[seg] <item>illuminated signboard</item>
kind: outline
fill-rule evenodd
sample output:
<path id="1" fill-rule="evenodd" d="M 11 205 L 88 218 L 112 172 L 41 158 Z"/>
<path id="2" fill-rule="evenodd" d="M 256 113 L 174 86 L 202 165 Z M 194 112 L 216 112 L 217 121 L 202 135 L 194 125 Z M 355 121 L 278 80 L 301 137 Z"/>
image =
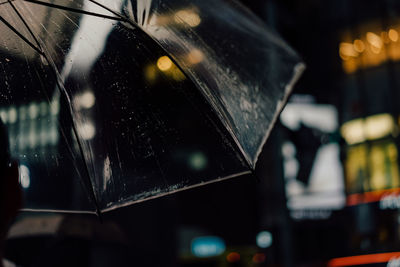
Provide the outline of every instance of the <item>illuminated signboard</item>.
<path id="1" fill-rule="evenodd" d="M 316 104 L 306 99 L 306 96 L 299 95 L 295 95 L 295 100 L 287 104 L 281 115 L 280 120 L 287 130 L 287 139 L 282 146 L 283 166 L 286 185 L 287 206 L 290 211 L 290 216 L 294 219 L 299 220 L 306 219 L 315 220 L 326 219 L 330 217 L 333 210 L 339 210 L 345 206 L 345 197 L 343 179 L 343 171 L 339 156 L 340 152 L 337 135 L 338 129 L 338 114 L 335 106 L 323 104 Z"/>
<path id="2" fill-rule="evenodd" d="M 347 201 L 347 205 L 356 205 L 362 203 L 376 202 L 381 201 L 380 206 L 384 209 L 397 206 L 397 197 L 400 192 L 400 178 L 398 162 L 398 150 L 394 140 L 397 135 L 397 127 L 393 118 L 390 114 L 379 114 L 363 118 L 357 119 L 344 123 L 341 127 L 341 133 L 348 145 L 346 149 L 345 170 L 346 190 L 348 194 Z"/>

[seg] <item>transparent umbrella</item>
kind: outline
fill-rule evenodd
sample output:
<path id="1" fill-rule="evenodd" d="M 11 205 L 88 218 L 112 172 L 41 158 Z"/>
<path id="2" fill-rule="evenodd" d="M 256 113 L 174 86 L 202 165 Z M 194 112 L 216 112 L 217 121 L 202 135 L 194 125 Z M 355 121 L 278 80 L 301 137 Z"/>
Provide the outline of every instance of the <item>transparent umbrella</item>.
<path id="1" fill-rule="evenodd" d="M 11 154 L 20 161 L 20 182 L 25 191 L 25 210 L 38 210 L 82 212 L 102 212 L 185 189 L 250 173 L 255 167 L 259 153 L 293 85 L 300 75 L 304 67 L 296 53 L 252 14 L 235 1 L 211 0 L 119 0 L 113 1 L 73 0 L 1 0 L 0 8 L 0 114 L 8 129 Z"/>

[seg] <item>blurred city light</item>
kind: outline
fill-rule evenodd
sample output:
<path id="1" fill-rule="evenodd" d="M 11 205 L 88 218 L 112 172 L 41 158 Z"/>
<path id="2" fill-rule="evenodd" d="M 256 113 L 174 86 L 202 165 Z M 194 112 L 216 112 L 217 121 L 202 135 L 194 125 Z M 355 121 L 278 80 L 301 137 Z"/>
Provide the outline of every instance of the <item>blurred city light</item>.
<path id="1" fill-rule="evenodd" d="M 157 71 L 156 67 L 152 64 L 145 67 L 144 72 L 145 77 L 148 82 L 154 82 L 156 80 L 157 76 Z"/>
<path id="2" fill-rule="evenodd" d="M 389 44 L 391 40 L 389 38 L 388 32 L 384 31 L 382 31 L 381 34 L 381 38 L 384 44 Z"/>
<path id="3" fill-rule="evenodd" d="M 19 177 L 19 182 L 22 187 L 26 189 L 29 188 L 30 184 L 30 171 L 28 167 L 22 164 L 19 167 L 20 176 Z"/>
<path id="4" fill-rule="evenodd" d="M 366 38 L 370 45 L 371 45 L 377 48 L 382 48 L 383 44 L 383 43 L 380 37 L 376 34 L 371 32 L 367 32 L 366 37 Z"/>
<path id="5" fill-rule="evenodd" d="M 389 114 L 378 114 L 367 117 L 366 119 L 361 118 L 352 120 L 347 122 L 342 125 L 340 130 L 343 137 L 348 144 L 355 144 L 363 142 L 367 140 L 376 140 L 395 133 L 395 123 L 393 117 Z"/>
<path id="6" fill-rule="evenodd" d="M 381 50 L 383 46 L 383 43 L 380 37 L 376 34 L 371 32 L 367 32 L 366 37 L 367 40 L 371 46 L 371 50 L 372 52 L 377 54 L 380 53 Z"/>
<path id="7" fill-rule="evenodd" d="M 77 94 L 74 98 L 73 100 L 74 108 L 78 110 L 83 109 L 89 109 L 93 107 L 95 103 L 95 98 L 94 93 L 88 90 L 80 94 Z"/>
<path id="8" fill-rule="evenodd" d="M 341 126 L 341 134 L 344 138 L 348 144 L 354 144 L 364 142 L 366 139 L 364 131 L 364 123 L 363 119 L 354 119 L 356 120 L 352 120 L 345 123 Z"/>
<path id="9" fill-rule="evenodd" d="M 268 231 L 262 231 L 257 234 L 256 239 L 257 246 L 258 246 L 261 248 L 267 248 L 271 246 L 273 241 L 273 239 L 272 234 Z"/>
<path id="10" fill-rule="evenodd" d="M 95 103 L 95 98 L 94 94 L 90 91 L 85 91 L 80 97 L 80 103 L 83 108 L 88 109 L 92 107 Z"/>
<path id="11" fill-rule="evenodd" d="M 397 210 L 395 209 L 400 209 L 400 197 L 399 192 L 390 192 L 383 195 L 379 202 L 379 207 L 381 210 L 390 209 Z"/>
<path id="12" fill-rule="evenodd" d="M 358 53 L 360 53 L 364 52 L 365 48 L 365 45 L 363 41 L 358 39 L 357 39 L 353 42 L 354 48 Z"/>
<path id="13" fill-rule="evenodd" d="M 214 236 L 206 236 L 204 237 L 198 237 L 193 239 L 191 243 L 191 250 L 193 255 L 197 257 L 203 258 L 208 257 L 212 257 L 220 255 L 225 252 L 226 247 L 225 244 L 224 240 L 218 237 Z"/>
<path id="14" fill-rule="evenodd" d="M 20 121 L 23 121 L 27 119 L 27 108 L 24 106 L 20 106 L 18 110 L 18 115 L 20 116 L 18 116 Z"/>
<path id="15" fill-rule="evenodd" d="M 50 102 L 50 111 L 52 115 L 57 115 L 59 113 L 60 107 L 59 100 L 55 100 L 55 101 Z"/>
<path id="16" fill-rule="evenodd" d="M 95 135 L 96 131 L 94 125 L 90 122 L 86 122 L 78 126 L 78 132 L 80 136 L 81 137 L 85 140 L 89 140 L 93 138 Z"/>
<path id="17" fill-rule="evenodd" d="M 37 146 L 37 142 L 39 138 L 37 134 L 36 121 L 33 120 L 29 123 L 31 124 L 29 132 L 28 137 L 29 148 L 32 149 L 36 147 Z"/>
<path id="18" fill-rule="evenodd" d="M 345 73 L 351 74 L 361 68 L 366 68 L 378 66 L 389 60 L 397 61 L 400 60 L 400 55 L 399 33 L 400 26 L 398 25 L 387 30 L 381 30 L 381 26 L 378 24 L 369 24 L 365 26 L 361 25 L 360 27 L 360 31 L 366 33 L 359 35 L 359 37 L 352 40 L 352 35 L 350 30 L 345 32 L 339 46 L 339 55 L 342 60 L 342 66 Z"/>
<path id="19" fill-rule="evenodd" d="M 185 10 L 181 10 L 175 13 L 174 19 L 176 23 L 182 23 L 187 25 L 191 27 L 195 27 L 199 25 L 201 23 L 201 19 L 199 15 L 196 11 L 189 9 L 183 9 Z"/>
<path id="20" fill-rule="evenodd" d="M 367 117 L 365 121 L 365 132 L 367 139 L 372 140 L 378 139 L 384 137 L 393 133 L 395 126 L 395 124 L 393 118 L 390 114 L 377 114 L 379 115 L 375 115 Z"/>
<path id="21" fill-rule="evenodd" d="M 345 168 L 345 175 L 348 194 L 347 199 L 347 205 L 351 206 L 366 203 L 376 202 L 380 201 L 380 207 L 386 209 L 391 205 L 393 193 L 397 195 L 400 191 L 400 176 L 398 164 L 398 152 L 394 141 L 390 138 L 377 141 L 371 141 L 371 143 L 363 143 L 356 145 L 349 146 L 346 151 Z"/>
<path id="22" fill-rule="evenodd" d="M 6 107 L 0 111 L 0 115 L 3 121 L 9 128 L 10 133 L 9 140 L 11 149 L 13 153 L 21 153 L 28 149 L 37 149 L 38 145 L 42 147 L 48 145 L 52 146 L 57 145 L 59 137 L 58 128 L 58 121 L 57 116 L 59 112 L 59 105 L 58 101 L 49 102 L 33 102 L 17 107 L 14 106 Z M 48 111 L 53 111 L 50 115 Z"/>
<path id="23" fill-rule="evenodd" d="M 186 79 L 186 77 L 182 71 L 176 66 L 174 65 L 172 69 L 171 74 L 172 78 L 176 81 L 182 81 Z"/>
<path id="24" fill-rule="evenodd" d="M 32 119 L 36 119 L 39 114 L 39 108 L 37 104 L 35 103 L 31 103 L 29 106 L 28 111 L 29 117 Z"/>
<path id="25" fill-rule="evenodd" d="M 189 164 L 191 168 L 195 170 L 200 171 L 206 168 L 207 166 L 208 161 L 206 155 L 202 152 L 199 151 L 192 154 L 189 158 Z"/>
<path id="26" fill-rule="evenodd" d="M 190 64 L 194 65 L 199 63 L 204 60 L 204 56 L 203 52 L 198 49 L 192 49 L 188 55 L 187 54 L 187 59 Z"/>
<path id="27" fill-rule="evenodd" d="M 280 119 L 284 125 L 292 130 L 299 130 L 302 125 L 319 129 L 325 132 L 329 132 L 336 131 L 338 124 L 338 114 L 337 110 L 334 106 L 330 105 L 317 104 L 297 103 L 288 103 L 285 107 L 281 114 Z"/>
<path id="28" fill-rule="evenodd" d="M 169 57 L 167 56 L 161 56 L 157 61 L 157 66 L 160 70 L 164 72 L 169 70 L 173 65 L 173 63 Z"/>
<path id="29" fill-rule="evenodd" d="M 393 265 L 389 264 L 389 263 L 395 259 L 398 259 L 400 256 L 400 252 L 392 252 L 388 253 L 384 253 L 370 254 L 355 256 L 353 256 L 338 258 L 333 259 L 328 262 L 328 267 L 336 267 L 362 265 L 376 264 L 383 263 L 388 263 L 387 267 L 392 266 Z"/>
<path id="30" fill-rule="evenodd" d="M 261 263 L 265 262 L 266 259 L 266 255 L 263 253 L 256 253 L 253 257 L 252 259 L 254 263 Z"/>
<path id="31" fill-rule="evenodd" d="M 46 102 L 42 102 L 39 104 L 40 116 L 44 116 L 43 117 L 47 115 L 48 110 L 48 106 L 47 106 Z"/>
<path id="32" fill-rule="evenodd" d="M 350 56 L 351 57 L 356 57 L 359 55 L 357 51 L 354 48 L 353 44 L 352 43 L 348 43 L 342 42 L 344 43 L 340 43 L 339 53 L 340 57 L 344 60 L 348 60 Z"/>
<path id="33" fill-rule="evenodd" d="M 57 145 L 59 137 L 59 135 L 57 125 L 55 121 L 53 119 L 50 125 L 50 129 L 48 135 L 49 139 L 48 142 L 53 146 Z"/>
<path id="34" fill-rule="evenodd" d="M 396 42 L 398 41 L 399 35 L 397 31 L 393 29 L 390 29 L 388 33 L 388 36 L 391 41 Z"/>
<path id="35" fill-rule="evenodd" d="M 287 199 L 287 207 L 289 208 L 291 217 L 296 220 L 320 220 L 329 218 L 332 214 L 332 210 L 338 210 L 344 207 L 346 203 L 346 198 L 344 190 L 344 180 L 342 166 L 340 159 L 340 153 L 339 138 L 337 135 L 338 125 L 338 111 L 336 107 L 332 105 L 320 104 L 313 104 L 311 99 L 307 100 L 307 97 L 298 97 L 292 98 L 280 115 L 280 119 L 283 125 L 287 127 L 288 137 L 282 144 L 283 168 L 285 180 L 285 188 Z M 299 140 L 293 137 L 294 134 L 306 137 Z M 307 148 L 301 145 L 307 143 Z M 303 160 L 307 157 L 307 161 Z"/>
<path id="36" fill-rule="evenodd" d="M 157 72 L 157 68 L 161 71 L 168 77 L 174 79 L 174 80 L 179 82 L 185 80 L 186 78 L 185 74 L 178 68 L 168 56 L 163 56 L 158 59 L 156 65 L 155 63 L 155 67 L 153 64 L 149 65 L 144 68 L 144 75 L 147 81 L 151 83 L 155 82 L 158 77 Z"/>
<path id="37" fill-rule="evenodd" d="M 387 265 L 387 267 L 399 267 L 400 265 L 400 254 L 398 257 L 394 257 L 390 259 Z"/>
<path id="38" fill-rule="evenodd" d="M 1 110 L 0 113 L 0 117 L 3 123 L 7 123 L 8 119 L 8 117 L 7 119 L 8 115 L 6 111 L 5 110 Z"/>
<path id="39" fill-rule="evenodd" d="M 240 255 L 240 254 L 236 252 L 233 252 L 229 253 L 226 257 L 227 261 L 231 263 L 237 262 L 240 261 L 241 256 Z"/>

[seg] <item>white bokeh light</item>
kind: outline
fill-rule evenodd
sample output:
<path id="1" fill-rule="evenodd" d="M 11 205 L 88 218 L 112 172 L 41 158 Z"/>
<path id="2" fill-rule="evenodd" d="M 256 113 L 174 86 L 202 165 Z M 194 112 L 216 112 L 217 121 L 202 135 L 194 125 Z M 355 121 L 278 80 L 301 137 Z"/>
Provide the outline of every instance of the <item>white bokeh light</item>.
<path id="1" fill-rule="evenodd" d="M 21 166 L 20 164 L 19 171 L 20 171 L 19 182 L 23 188 L 28 189 L 30 185 L 30 171 L 28 167 L 22 164 Z"/>
<path id="2" fill-rule="evenodd" d="M 256 237 L 256 241 L 257 245 L 261 248 L 267 248 L 271 246 L 273 241 L 272 235 L 270 232 L 266 231 L 262 231 L 258 233 Z"/>

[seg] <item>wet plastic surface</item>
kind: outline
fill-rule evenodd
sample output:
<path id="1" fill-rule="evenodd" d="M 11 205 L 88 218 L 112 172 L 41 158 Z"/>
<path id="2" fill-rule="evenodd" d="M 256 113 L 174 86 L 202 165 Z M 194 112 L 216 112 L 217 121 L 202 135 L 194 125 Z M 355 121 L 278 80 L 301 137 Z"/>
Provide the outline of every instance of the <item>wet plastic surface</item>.
<path id="1" fill-rule="evenodd" d="M 26 209 L 104 211 L 180 190 L 247 173 L 255 166 L 259 152 L 294 82 L 300 74 L 303 67 L 295 53 L 238 4 L 222 1 L 107 1 L 100 2 L 58 0 L 54 1 L 17 0 L 0 4 L 0 114 L 9 129 L 12 155 L 20 160 L 23 171 L 21 182 L 26 192 Z"/>

